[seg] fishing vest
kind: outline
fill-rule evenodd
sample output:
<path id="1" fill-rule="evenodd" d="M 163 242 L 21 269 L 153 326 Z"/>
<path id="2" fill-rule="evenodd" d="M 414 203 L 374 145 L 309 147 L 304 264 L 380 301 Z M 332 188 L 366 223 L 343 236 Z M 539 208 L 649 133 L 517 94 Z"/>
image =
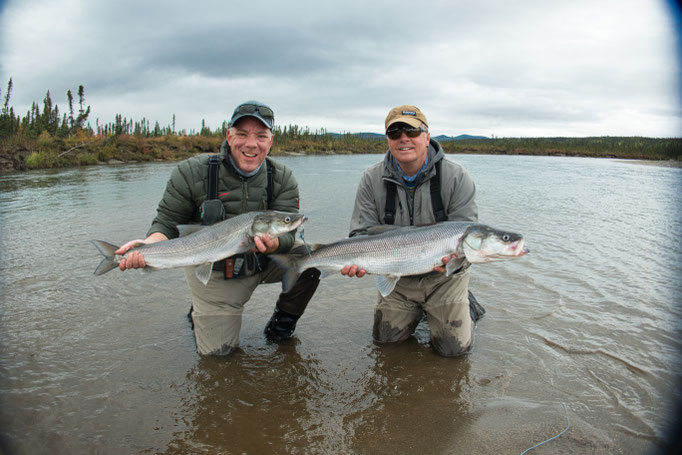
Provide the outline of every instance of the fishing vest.
<path id="1" fill-rule="evenodd" d="M 435 176 L 430 179 L 430 194 L 433 212 L 436 222 L 447 221 L 447 216 L 444 207 L 441 194 L 441 167 L 442 161 L 438 160 L 435 164 Z M 384 213 L 384 224 L 393 225 L 395 221 L 396 205 L 396 198 L 397 186 L 394 181 L 386 181 L 386 200 Z"/>
<path id="2" fill-rule="evenodd" d="M 220 155 L 213 155 L 209 157 L 208 166 L 208 194 L 207 200 L 203 202 L 200 209 L 202 224 L 209 225 L 224 219 L 225 213 L 224 207 L 222 203 L 218 198 L 218 191 L 219 173 L 221 165 Z M 251 276 L 259 271 L 265 270 L 267 266 L 267 258 L 259 253 L 243 253 L 225 259 L 215 263 L 214 264 L 213 270 L 224 271 L 224 276 L 226 279 L 240 276 Z M 266 157 L 266 170 L 267 174 L 266 187 L 266 207 L 268 210 L 271 204 L 273 195 L 274 166 Z"/>

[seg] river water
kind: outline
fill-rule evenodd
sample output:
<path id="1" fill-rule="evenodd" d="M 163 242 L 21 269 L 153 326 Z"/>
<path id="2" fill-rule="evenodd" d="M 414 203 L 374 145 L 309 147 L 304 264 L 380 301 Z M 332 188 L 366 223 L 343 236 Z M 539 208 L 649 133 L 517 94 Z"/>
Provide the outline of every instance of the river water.
<path id="1" fill-rule="evenodd" d="M 370 337 L 376 291 L 373 278 L 353 279 L 334 275 L 323 280 L 292 340 L 278 345 L 267 342 L 261 334 L 280 288 L 275 284 L 260 287 L 245 310 L 240 350 L 227 358 L 201 358 L 196 352 L 188 319 L 189 294 L 181 271 L 109 273 L 95 278 L 93 272 L 101 258 L 89 240 L 100 239 L 118 243 L 144 236 L 172 169 L 173 163 L 136 164 L 14 174 L 0 177 L 0 271 L 3 289 L 0 310 L 0 444 L 9 454 L 220 454 L 303 453 L 307 454 L 482 453 L 517 454 L 570 428 L 532 453 L 657 453 L 663 451 L 675 401 L 680 399 L 682 320 L 682 169 L 611 160 L 584 158 L 450 155 L 466 167 L 476 182 L 481 222 L 525 234 L 531 253 L 517 260 L 473 266 L 471 288 L 488 313 L 478 324 L 473 353 L 458 359 L 439 358 L 429 347 L 428 328 L 420 324 L 413 339 L 395 346 L 375 346 Z M 279 158 L 295 171 L 301 191 L 301 211 L 310 218 L 304 230 L 307 242 L 327 242 L 346 236 L 359 174 L 381 155 Z"/>

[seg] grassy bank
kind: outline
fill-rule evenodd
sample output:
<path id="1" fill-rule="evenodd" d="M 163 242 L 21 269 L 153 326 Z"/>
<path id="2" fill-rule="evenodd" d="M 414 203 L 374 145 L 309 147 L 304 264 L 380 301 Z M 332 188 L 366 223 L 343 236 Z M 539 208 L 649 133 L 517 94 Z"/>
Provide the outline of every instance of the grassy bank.
<path id="1" fill-rule="evenodd" d="M 82 131 L 67 138 L 54 137 L 45 132 L 33 139 L 19 135 L 0 140 L 0 172 L 6 172 L 52 168 L 61 168 L 117 162 L 171 161 L 184 159 L 200 153 L 217 153 L 223 138 L 217 135 L 198 135 L 184 136 L 171 134 L 155 137 L 146 137 L 139 135 L 94 135 Z M 596 137 L 592 138 L 505 138 L 441 141 L 446 153 L 580 156 L 611 158 L 682 161 L 682 138 L 664 139 L 633 137 Z M 273 156 L 289 154 L 343 154 L 382 153 L 386 151 L 386 144 L 384 140 L 363 137 L 358 135 L 304 134 L 294 135 L 276 135 L 272 151 Z"/>

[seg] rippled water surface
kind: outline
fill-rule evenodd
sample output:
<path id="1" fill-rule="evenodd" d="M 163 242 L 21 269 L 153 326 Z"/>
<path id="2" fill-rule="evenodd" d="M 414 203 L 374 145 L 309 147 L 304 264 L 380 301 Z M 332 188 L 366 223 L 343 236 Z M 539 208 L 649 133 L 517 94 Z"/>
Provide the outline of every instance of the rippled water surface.
<path id="1" fill-rule="evenodd" d="M 571 427 L 536 453 L 647 453 L 664 449 L 674 401 L 680 398 L 682 319 L 682 169 L 584 158 L 449 155 L 466 167 L 476 181 L 481 222 L 525 234 L 531 253 L 519 260 L 473 266 L 471 288 L 488 313 L 478 324 L 473 352 L 464 358 L 442 359 L 430 350 L 427 327 L 419 325 L 414 338 L 396 346 L 375 346 L 370 336 L 376 290 L 372 278 L 326 277 L 300 322 L 293 340 L 279 345 L 268 343 L 261 334 L 279 291 L 278 285 L 261 286 L 245 310 L 240 350 L 227 358 L 199 358 L 187 318 L 189 294 L 181 271 L 110 273 L 96 278 L 92 274 L 101 257 L 88 240 L 96 238 L 117 243 L 144 236 L 174 164 L 143 164 L 0 176 L 0 375 L 0 439 L 8 453 L 186 454 L 335 453 L 518 453 Z M 310 219 L 304 231 L 307 242 L 327 242 L 346 236 L 356 188 L 361 172 L 381 156 L 281 157 L 297 176 L 302 196 L 301 209 Z"/>

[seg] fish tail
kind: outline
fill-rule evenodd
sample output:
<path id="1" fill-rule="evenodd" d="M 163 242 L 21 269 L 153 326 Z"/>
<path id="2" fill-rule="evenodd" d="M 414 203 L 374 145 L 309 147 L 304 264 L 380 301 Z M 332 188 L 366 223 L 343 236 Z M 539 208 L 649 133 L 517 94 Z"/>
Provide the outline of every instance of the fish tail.
<path id="1" fill-rule="evenodd" d="M 115 252 L 119 247 L 104 241 L 96 240 L 90 240 L 93 244 L 104 257 L 104 258 L 97 267 L 93 275 L 101 275 L 117 267 L 118 263 L 114 260 Z"/>
<path id="2" fill-rule="evenodd" d="M 290 255 L 269 255 L 268 257 L 274 261 L 281 268 L 285 270 L 282 280 L 282 288 L 284 293 L 289 292 L 294 286 L 300 275 L 298 268 L 298 261 L 296 256 Z"/>

